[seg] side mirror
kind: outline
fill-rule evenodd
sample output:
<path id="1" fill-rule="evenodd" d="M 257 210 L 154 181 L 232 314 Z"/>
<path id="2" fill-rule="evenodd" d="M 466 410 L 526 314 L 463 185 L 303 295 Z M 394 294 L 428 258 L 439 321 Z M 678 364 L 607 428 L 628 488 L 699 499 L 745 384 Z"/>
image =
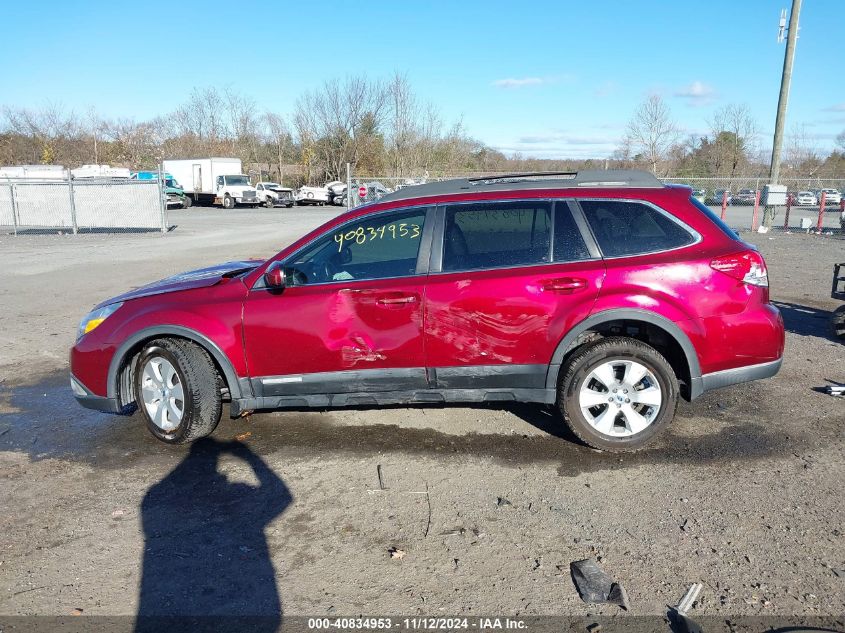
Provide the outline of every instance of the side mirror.
<path id="1" fill-rule="evenodd" d="M 264 273 L 264 280 L 268 289 L 272 290 L 281 291 L 286 287 L 285 272 L 283 267 L 280 262 L 273 262 Z"/>

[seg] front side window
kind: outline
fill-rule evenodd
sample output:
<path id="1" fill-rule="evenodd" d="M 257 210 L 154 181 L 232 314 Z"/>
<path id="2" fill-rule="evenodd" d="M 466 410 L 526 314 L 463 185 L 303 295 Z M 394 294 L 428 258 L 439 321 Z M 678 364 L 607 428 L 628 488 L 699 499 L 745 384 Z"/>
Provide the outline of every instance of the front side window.
<path id="1" fill-rule="evenodd" d="M 595 236 L 604 257 L 616 257 L 643 254 L 673 249 L 688 245 L 695 241 L 695 237 L 683 227 L 650 205 L 635 201 L 599 200 L 581 200 L 580 204 Z"/>
<path id="2" fill-rule="evenodd" d="M 385 214 L 361 219 L 335 228 L 287 262 L 288 278 L 293 285 L 380 279 L 415 275 L 418 254 L 427 209 L 421 208 L 409 212 Z"/>
<path id="3" fill-rule="evenodd" d="M 521 201 L 517 202 L 502 202 L 462 205 L 446 209 L 443 243 L 442 271 L 470 270 L 538 264 L 550 262 L 551 216 L 551 203 L 544 201 Z"/>

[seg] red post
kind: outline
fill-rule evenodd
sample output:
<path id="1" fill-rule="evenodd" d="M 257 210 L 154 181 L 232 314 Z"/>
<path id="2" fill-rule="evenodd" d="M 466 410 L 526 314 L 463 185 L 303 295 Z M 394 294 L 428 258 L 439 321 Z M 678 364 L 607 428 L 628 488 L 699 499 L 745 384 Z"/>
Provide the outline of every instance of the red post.
<path id="1" fill-rule="evenodd" d="M 826 196 L 826 192 L 823 191 L 821 195 L 817 225 L 817 232 L 821 233 L 823 228 L 823 224 L 825 209 Z"/>
<path id="2" fill-rule="evenodd" d="M 789 228 L 789 220 L 790 212 L 792 201 L 792 195 L 787 193 L 786 204 L 785 216 L 784 223 L 783 227 L 785 230 Z"/>
<path id="3" fill-rule="evenodd" d="M 757 231 L 759 209 L 760 193 L 759 189 L 755 193 L 755 200 L 752 219 L 752 231 Z"/>
<path id="4" fill-rule="evenodd" d="M 726 189 L 723 193 L 721 209 L 721 219 L 724 220 L 726 215 L 726 210 L 728 202 L 727 197 L 727 193 Z"/>

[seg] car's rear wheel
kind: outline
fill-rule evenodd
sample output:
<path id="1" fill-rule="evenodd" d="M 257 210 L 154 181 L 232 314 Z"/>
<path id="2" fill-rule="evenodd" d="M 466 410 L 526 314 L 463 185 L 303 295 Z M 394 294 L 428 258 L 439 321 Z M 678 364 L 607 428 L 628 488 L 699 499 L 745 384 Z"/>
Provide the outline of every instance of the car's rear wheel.
<path id="1" fill-rule="evenodd" d="M 562 369 L 563 376 L 559 385 L 558 403 L 568 426 L 577 437 L 590 446 L 609 451 L 632 451 L 642 447 L 673 419 L 678 401 L 678 382 L 672 367 L 658 351 L 643 342 L 623 337 L 610 337 L 577 351 Z"/>
<path id="2" fill-rule="evenodd" d="M 215 429 L 221 417 L 222 403 L 219 378 L 211 358 L 202 348 L 188 341 L 173 339 L 158 339 L 148 344 L 139 355 L 135 370 L 135 392 L 137 404 L 152 434 L 166 443 L 178 444 L 192 441 L 208 435 Z"/>

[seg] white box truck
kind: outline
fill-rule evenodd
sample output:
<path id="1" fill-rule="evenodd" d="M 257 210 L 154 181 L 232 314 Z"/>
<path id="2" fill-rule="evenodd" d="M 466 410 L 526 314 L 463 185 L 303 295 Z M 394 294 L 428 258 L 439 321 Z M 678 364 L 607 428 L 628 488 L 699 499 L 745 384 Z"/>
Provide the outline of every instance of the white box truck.
<path id="1" fill-rule="evenodd" d="M 182 185 L 185 195 L 191 199 L 192 204 L 222 204 L 224 208 L 231 209 L 237 204 L 256 206 L 260 203 L 256 190 L 250 183 L 248 175 L 244 175 L 240 159 L 214 157 L 210 158 L 164 160 L 161 168 Z"/>

